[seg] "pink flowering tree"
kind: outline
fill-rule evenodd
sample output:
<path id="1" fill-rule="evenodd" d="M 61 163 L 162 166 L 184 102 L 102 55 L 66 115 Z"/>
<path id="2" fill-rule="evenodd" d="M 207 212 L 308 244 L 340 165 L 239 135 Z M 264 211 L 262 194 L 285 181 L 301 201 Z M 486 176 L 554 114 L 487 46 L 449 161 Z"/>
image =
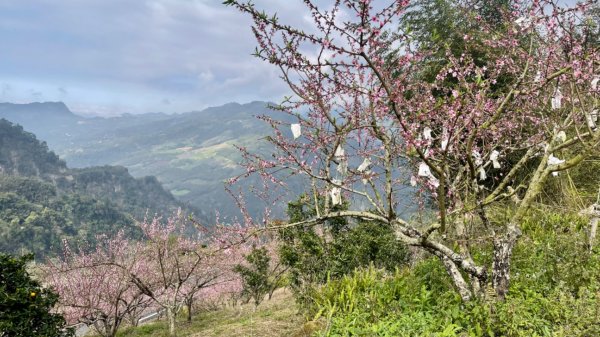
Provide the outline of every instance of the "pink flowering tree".
<path id="1" fill-rule="evenodd" d="M 202 290 L 205 289 L 216 287 L 219 283 L 224 282 L 224 278 L 226 270 L 221 271 L 220 268 L 215 265 L 214 266 L 210 260 L 210 265 L 205 265 L 193 276 L 190 279 L 184 286 L 181 291 L 181 295 L 183 299 L 183 303 L 187 309 L 187 321 L 191 323 L 192 319 L 194 305 L 198 297 L 202 295 Z"/>
<path id="2" fill-rule="evenodd" d="M 144 235 L 143 240 L 138 242 L 129 240 L 120 235 L 114 238 L 99 239 L 97 248 L 89 253 L 79 252 L 73 253 L 67 246 L 63 260 L 46 265 L 45 280 L 60 293 L 62 309 L 71 322 L 81 322 L 94 327 L 104 336 L 113 337 L 123 320 L 128 318 L 135 324 L 146 309 L 152 307 L 154 311 L 164 310 L 167 316 L 170 336 L 176 336 L 176 315 L 184 305 L 191 306 L 202 295 L 216 298 L 218 293 L 230 292 L 238 288 L 233 267 L 242 258 L 238 251 L 248 239 L 245 231 L 236 226 L 218 226 L 210 228 L 200 228 L 197 234 L 193 235 L 186 231 L 187 221 L 180 213 L 164 221 L 157 217 L 138 224 Z"/>
<path id="3" fill-rule="evenodd" d="M 136 264 L 141 266 L 137 272 L 130 272 L 130 280 L 147 296 L 152 299 L 157 306 L 166 311 L 170 336 L 176 336 L 176 315 L 184 303 L 185 298 L 184 294 L 186 287 L 202 266 L 206 257 L 202 250 L 202 243 L 195 238 L 187 237 L 184 233 L 185 219 L 179 214 L 168 219 L 164 224 L 161 218 L 156 217 L 150 221 L 139 223 L 144 235 L 144 241 L 136 244 L 139 252 Z M 119 265 L 126 270 L 130 270 L 131 266 Z"/>
<path id="4" fill-rule="evenodd" d="M 146 220 L 139 224 L 144 236 L 144 240 L 136 243 L 130 242 L 128 250 L 136 257 L 124 263 L 109 260 L 105 261 L 98 261 L 98 264 L 114 265 L 126 272 L 130 281 L 142 293 L 152 300 L 156 307 L 165 311 L 167 315 L 170 336 L 176 336 L 176 315 L 186 302 L 191 305 L 197 294 L 201 294 L 201 290 L 216 286 L 221 283 L 222 277 L 227 277 L 228 261 L 227 255 L 237 256 L 231 253 L 245 239 L 245 230 L 232 226 L 226 228 L 218 227 L 209 231 L 200 229 L 198 236 L 186 233 L 186 220 L 180 213 L 164 221 L 160 218 L 156 217 L 150 221 Z"/>
<path id="5" fill-rule="evenodd" d="M 152 300 L 142 293 L 138 289 L 137 296 L 131 300 L 131 308 L 127 312 L 126 319 L 129 325 L 135 327 L 139 326 L 141 319 L 146 315 L 156 313 L 156 309 L 154 304 Z"/>
<path id="6" fill-rule="evenodd" d="M 120 264 L 125 264 L 131 256 L 127 246 L 127 242 L 120 233 L 115 239 L 104 240 L 104 246 L 88 252 L 83 250 L 73 251 L 65 244 L 64 256 L 59 261 L 50 261 L 42 267 L 45 282 L 57 291 L 60 297 L 60 308 L 70 324 L 82 323 L 94 328 L 101 336 L 108 337 L 116 336 L 117 331 L 125 319 L 135 317 L 136 322 L 141 313 L 147 306 L 148 300 L 136 286 L 130 281 L 127 273 L 122 269 L 110 264 L 98 264 L 97 261 L 113 261 Z"/>
<path id="7" fill-rule="evenodd" d="M 192 319 L 194 304 L 197 302 L 202 305 L 210 305 L 219 303 L 224 297 L 227 298 L 234 296 L 241 291 L 239 285 L 239 276 L 235 274 L 233 270 L 235 265 L 242 259 L 242 252 L 245 251 L 249 241 L 245 238 L 244 231 L 239 232 L 225 226 L 218 225 L 210 228 L 201 227 L 204 236 L 210 238 L 210 240 L 205 240 L 201 249 L 204 255 L 204 258 L 201 264 L 192 274 L 189 279 L 185 284 L 181 291 L 183 302 L 187 308 L 187 319 L 189 323 Z"/>
<path id="8" fill-rule="evenodd" d="M 446 51 L 446 61 L 433 79 L 426 81 L 421 74 L 430 55 L 440 55 L 439 50 L 422 50 L 401 20 L 411 1 L 336 0 L 323 9 L 310 0 L 303 1 L 312 24 L 305 27 L 294 27 L 267 13 L 251 2 L 231 0 L 225 2 L 254 19 L 252 28 L 258 44 L 256 56 L 278 68 L 282 78 L 294 94 L 277 107 L 286 116 L 280 120 L 264 117 L 275 133 L 267 139 L 277 148 L 272 155 L 264 156 L 242 150 L 247 173 L 230 181 L 234 185 L 239 178 L 258 175 L 264 183 L 256 190 L 260 198 L 283 195 L 289 174 L 303 179 L 308 194 L 314 201 L 316 216 L 309 220 L 272 227 L 316 225 L 338 217 L 372 220 L 393 228 L 400 243 L 421 248 L 438 257 L 446 268 L 457 290 L 465 301 L 484 294 L 483 288 L 490 284 L 502 300 L 509 289 L 511 257 L 514 246 L 521 235 L 520 224 L 548 180 L 582 162 L 600 143 L 598 112 L 600 54 L 597 45 L 586 39 L 585 17 L 593 1 L 588 1 L 573 8 L 562 8 L 550 0 L 514 1 L 507 10 L 499 12 L 500 22 L 491 26 L 471 9 L 469 1 L 455 4 L 468 20 L 478 22 L 473 32 L 464 36 L 463 54 Z M 472 257 L 473 242 L 493 242 L 493 262 L 489 265 L 477 264 Z M 429 203 L 435 216 L 401 217 L 405 209 L 424 209 Z M 510 215 L 500 221 L 489 214 L 499 207 L 510 210 Z M 474 49 L 486 52 L 486 58 L 475 61 L 468 51 Z M 347 211 L 337 206 L 349 203 Z M 274 223 L 266 217 L 267 226 Z"/>

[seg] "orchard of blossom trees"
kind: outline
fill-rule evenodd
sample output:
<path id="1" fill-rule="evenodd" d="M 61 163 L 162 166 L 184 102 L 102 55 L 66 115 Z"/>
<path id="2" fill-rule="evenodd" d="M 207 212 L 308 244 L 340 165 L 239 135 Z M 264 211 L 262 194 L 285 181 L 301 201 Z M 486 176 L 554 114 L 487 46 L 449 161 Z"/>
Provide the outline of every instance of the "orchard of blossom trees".
<path id="1" fill-rule="evenodd" d="M 65 243 L 64 256 L 43 266 L 43 278 L 60 296 L 59 309 L 70 323 L 84 323 L 106 337 L 114 337 L 122 323 L 126 321 L 135 326 L 143 315 L 161 312 L 166 313 L 171 337 L 176 335 L 176 315 L 183 306 L 187 306 L 189 320 L 195 302 L 213 304 L 226 301 L 242 291 L 241 279 L 234 271 L 235 266 L 243 263 L 243 257 L 250 252 L 251 244 L 245 229 L 234 226 L 199 227 L 198 234 L 192 235 L 185 232 L 188 221 L 179 213 L 165 220 L 157 217 L 141 222 L 139 226 L 144 235 L 142 241 L 132 241 L 119 234 L 114 237 L 100 238 L 98 246 L 91 250 L 83 248 L 73 249 Z"/>
<path id="2" fill-rule="evenodd" d="M 243 150 L 246 174 L 230 180 L 232 192 L 240 178 L 258 175 L 264 183 L 253 190 L 257 196 L 274 204 L 286 196 L 286 180 L 290 175 L 302 180 L 316 212 L 314 217 L 299 222 L 276 225 L 268 216 L 262 221 L 272 228 L 314 226 L 335 218 L 371 220 L 394 229 L 398 243 L 419 248 L 439 258 L 464 301 L 489 295 L 502 301 L 509 290 L 512 252 L 522 233 L 520 225 L 550 180 L 579 164 L 599 148 L 600 47 L 588 14 L 594 0 L 584 1 L 568 9 L 550 0 L 510 1 L 508 7 L 493 8 L 494 19 L 484 18 L 476 9 L 483 5 L 476 1 L 457 1 L 457 8 L 472 26 L 456 41 L 423 42 L 412 27 L 402 21 L 414 1 L 335 0 L 322 7 L 312 0 L 303 1 L 311 16 L 304 27 L 293 27 L 252 2 L 229 0 L 224 2 L 254 19 L 253 30 L 257 43 L 256 56 L 280 70 L 281 77 L 293 94 L 276 108 L 296 119 L 293 124 L 264 116 L 275 132 L 268 138 L 277 151 L 266 156 Z M 489 263 L 476 262 L 473 256 L 488 241 L 492 247 Z M 405 209 L 422 211 L 406 216 Z M 239 195 L 240 205 L 249 195 Z M 504 217 L 493 216 L 503 209 Z"/>

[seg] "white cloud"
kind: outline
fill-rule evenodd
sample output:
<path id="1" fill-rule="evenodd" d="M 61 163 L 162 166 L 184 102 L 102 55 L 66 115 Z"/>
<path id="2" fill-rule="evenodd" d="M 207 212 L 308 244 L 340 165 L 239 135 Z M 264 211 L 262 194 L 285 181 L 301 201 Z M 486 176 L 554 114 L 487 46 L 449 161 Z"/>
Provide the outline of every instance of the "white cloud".
<path id="1" fill-rule="evenodd" d="M 32 101 L 37 97 L 47 100 L 63 100 L 74 110 L 89 114 L 133 113 L 154 111 L 175 112 L 189 111 L 233 101 L 244 102 L 254 100 L 279 101 L 288 91 L 276 68 L 251 56 L 255 46 L 255 39 L 250 29 L 251 19 L 231 7 L 223 6 L 221 0 L 0 0 L 0 39 L 3 43 L 0 79 L 3 100 L 18 102 Z M 256 0 L 257 7 L 278 13 L 282 20 L 296 26 L 307 26 L 307 12 L 302 0 Z M 318 1 L 330 7 L 331 1 Z"/>
<path id="2" fill-rule="evenodd" d="M 33 0 L 2 0 L 0 4 L 0 38 L 3 42 L 3 60 L 0 64 L 0 82 L 7 85 L 3 91 L 3 100 L 28 101 L 42 96 L 46 100 L 65 100 L 67 104 L 87 113 L 96 108 L 102 113 L 114 114 L 114 109 L 121 109 L 125 112 L 141 112 L 163 110 L 170 112 L 180 112 L 233 101 L 260 100 L 279 100 L 287 91 L 275 69 L 250 55 L 256 43 L 250 30 L 251 20 L 233 8 L 222 5 L 221 1 L 209 0 Z M 263 0 L 258 2 L 297 21 L 302 19 L 295 15 L 303 4 L 298 1 Z M 167 97 L 170 105 L 155 97 Z"/>

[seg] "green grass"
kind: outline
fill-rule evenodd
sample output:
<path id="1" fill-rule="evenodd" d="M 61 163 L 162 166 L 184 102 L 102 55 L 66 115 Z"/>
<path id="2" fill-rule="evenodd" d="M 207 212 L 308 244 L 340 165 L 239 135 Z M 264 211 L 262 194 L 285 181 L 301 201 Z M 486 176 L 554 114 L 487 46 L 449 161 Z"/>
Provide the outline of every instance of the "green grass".
<path id="1" fill-rule="evenodd" d="M 184 318 L 180 318 L 177 324 L 178 337 L 215 337 L 219 336 L 272 337 L 284 336 L 289 337 L 297 337 L 310 336 L 310 332 L 306 332 L 305 320 L 300 314 L 289 291 L 281 289 L 276 292 L 271 300 L 266 300 L 255 309 L 252 304 L 229 306 L 216 310 L 202 312 L 194 317 L 191 323 L 186 322 Z M 168 337 L 168 327 L 166 321 L 163 320 L 146 324 L 136 328 L 130 327 L 122 329 L 117 336 L 122 337 Z"/>

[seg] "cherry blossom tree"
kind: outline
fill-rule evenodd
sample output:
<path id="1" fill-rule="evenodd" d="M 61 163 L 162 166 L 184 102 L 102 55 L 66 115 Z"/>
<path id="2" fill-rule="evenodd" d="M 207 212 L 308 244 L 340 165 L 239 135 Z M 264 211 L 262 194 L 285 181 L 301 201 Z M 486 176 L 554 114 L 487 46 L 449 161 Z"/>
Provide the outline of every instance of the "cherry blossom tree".
<path id="1" fill-rule="evenodd" d="M 229 293 L 239 287 L 233 268 L 242 258 L 238 251 L 248 239 L 247 231 L 235 226 L 217 226 L 209 228 L 198 228 L 198 233 L 193 235 L 186 231 L 188 221 L 179 213 L 164 221 L 159 216 L 138 224 L 144 235 L 143 241 L 131 241 L 120 234 L 113 238 L 99 239 L 97 248 L 88 254 L 81 250 L 74 253 L 66 246 L 64 258 L 57 262 L 49 262 L 45 270 L 45 280 L 59 292 L 63 310 L 71 322 L 80 322 L 93 326 L 104 336 L 113 337 L 124 319 L 129 318 L 135 323 L 146 308 L 151 305 L 157 310 L 166 311 L 170 336 L 176 336 L 176 316 L 182 306 L 187 305 L 191 308 L 193 303 L 200 295 L 216 298 L 218 294 Z"/>
<path id="2" fill-rule="evenodd" d="M 141 319 L 146 315 L 158 312 L 157 311 L 152 300 L 138 291 L 137 295 L 131 299 L 131 306 L 127 313 L 126 318 L 129 324 L 135 327 L 139 326 Z"/>
<path id="3" fill-rule="evenodd" d="M 144 241 L 136 244 L 137 257 L 135 262 L 136 268 L 132 265 L 118 265 L 121 269 L 129 271 L 129 279 L 140 291 L 153 300 L 158 307 L 166 311 L 170 336 L 176 336 L 176 314 L 184 304 L 186 288 L 202 266 L 206 259 L 206 255 L 202 250 L 202 242 L 195 238 L 191 238 L 185 235 L 185 219 L 179 214 L 168 219 L 164 224 L 161 218 L 156 217 L 150 221 L 143 221 L 139 225 L 144 234 Z"/>
<path id="4" fill-rule="evenodd" d="M 125 319 L 134 316 L 139 317 L 140 311 L 146 308 L 148 300 L 136 286 L 130 282 L 128 275 L 124 270 L 113 265 L 104 263 L 99 265 L 98 261 L 111 261 L 124 265 L 131 256 L 122 232 L 114 238 L 109 240 L 104 237 L 103 246 L 89 252 L 82 249 L 73 252 L 69 246 L 65 244 L 64 256 L 58 261 L 50 261 L 42 267 L 44 281 L 55 289 L 60 297 L 60 308 L 70 324 L 83 323 L 94 328 L 101 336 L 110 337 L 116 336 L 117 331 Z"/>
<path id="5" fill-rule="evenodd" d="M 256 190 L 257 196 L 264 199 L 284 195 L 288 176 L 302 178 L 316 210 L 316 216 L 309 220 L 272 227 L 316 225 L 338 217 L 373 220 L 393 228 L 400 243 L 421 248 L 438 257 L 446 268 L 457 290 L 465 301 L 485 294 L 484 288 L 491 284 L 498 298 L 503 299 L 508 292 L 512 251 L 521 234 L 520 225 L 549 179 L 579 164 L 600 144 L 598 109 L 600 56 L 597 43 L 587 43 L 584 19 L 593 0 L 565 9 L 550 0 L 516 0 L 497 14 L 498 19 L 491 26 L 469 7 L 477 4 L 459 0 L 453 5 L 478 26 L 463 37 L 464 54 L 446 49 L 446 61 L 432 79 L 426 81 L 422 75 L 426 60 L 441 51 L 420 48 L 410 28 L 403 25 L 402 18 L 411 1 L 336 0 L 322 8 L 309 0 L 304 1 L 311 26 L 294 27 L 263 11 L 252 2 L 229 0 L 224 3 L 232 6 L 254 19 L 252 28 L 258 44 L 255 55 L 276 67 L 293 94 L 277 107 L 287 119 L 296 118 L 294 123 L 263 117 L 273 128 L 274 134 L 268 138 L 277 150 L 266 156 L 242 150 L 246 173 L 229 181 L 233 185 L 241 178 L 257 175 L 264 181 Z M 472 250 L 481 248 L 486 241 L 493 245 L 491 265 L 477 264 L 472 257 Z M 427 209 L 430 203 L 435 216 L 401 216 L 406 209 Z M 497 209 L 508 210 L 503 219 L 492 216 Z M 486 57 L 474 59 L 471 50 L 482 52 Z M 349 202 L 349 210 L 342 210 L 337 206 Z M 273 222 L 266 217 L 263 222 L 269 227 Z"/>
<path id="6" fill-rule="evenodd" d="M 164 221 L 159 217 L 143 221 L 139 225 L 144 235 L 144 240 L 136 243 L 129 242 L 129 251 L 136 257 L 123 263 L 113 261 L 97 262 L 116 266 L 128 273 L 128 278 L 137 288 L 141 292 L 152 300 L 158 308 L 165 310 L 167 315 L 170 336 L 176 336 L 176 315 L 185 303 L 191 304 L 192 300 L 202 289 L 215 287 L 222 282 L 222 278 L 229 275 L 229 259 L 236 257 L 235 251 L 239 244 L 243 243 L 246 236 L 246 231 L 235 226 L 224 227 L 198 228 L 198 235 L 190 235 L 186 233 L 186 219 L 179 213 Z"/>
<path id="7" fill-rule="evenodd" d="M 206 255 L 201 265 L 191 276 L 182 289 L 183 302 L 187 308 L 187 319 L 189 323 L 192 319 L 194 304 L 197 300 L 203 303 L 217 301 L 219 296 L 229 296 L 240 291 L 236 281 L 240 278 L 233 272 L 234 265 L 237 261 L 241 260 L 240 251 L 245 244 L 240 243 L 240 247 L 235 247 L 218 251 L 214 246 L 210 248 L 206 247 L 203 249 L 213 249 L 211 254 Z"/>

